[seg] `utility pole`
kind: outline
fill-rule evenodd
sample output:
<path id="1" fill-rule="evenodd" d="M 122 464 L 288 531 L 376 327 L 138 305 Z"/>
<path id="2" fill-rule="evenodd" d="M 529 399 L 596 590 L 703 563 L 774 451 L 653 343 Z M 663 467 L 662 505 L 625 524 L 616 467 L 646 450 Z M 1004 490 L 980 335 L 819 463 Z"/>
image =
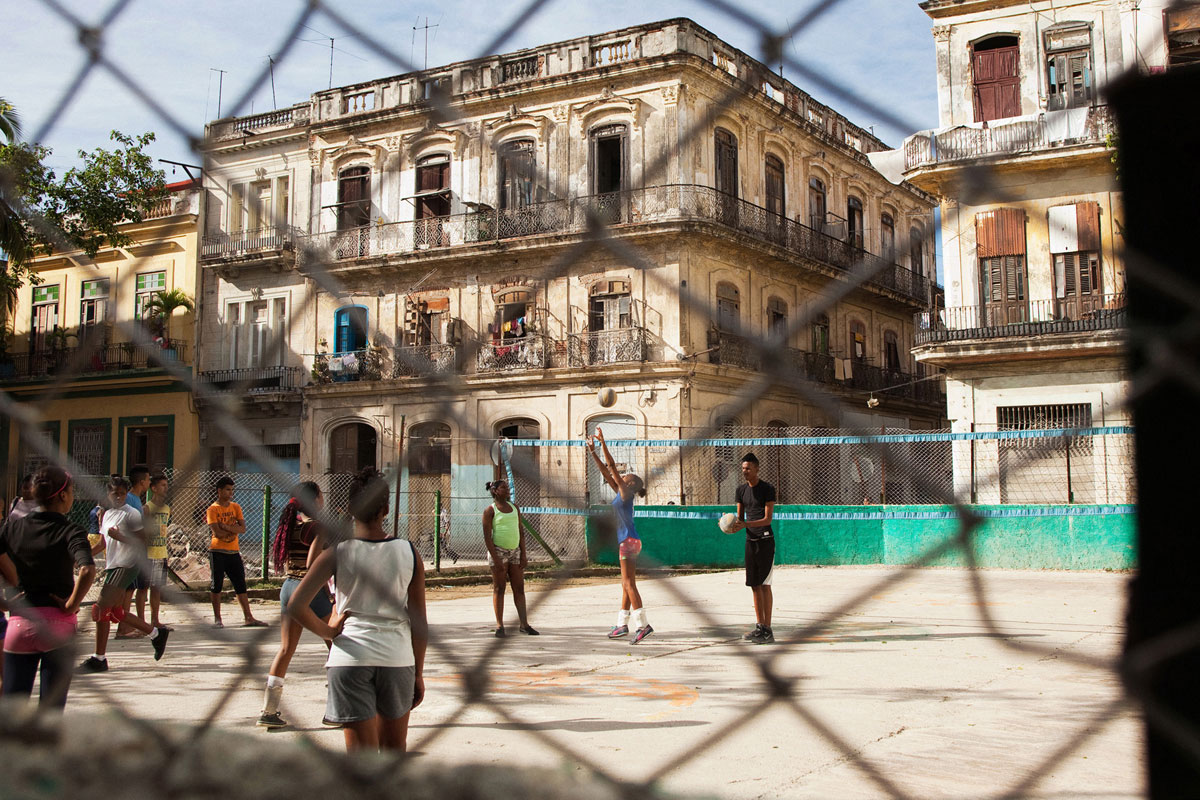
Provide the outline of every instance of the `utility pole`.
<path id="1" fill-rule="evenodd" d="M 223 76 L 227 71 L 210 67 L 210 70 L 219 73 L 218 107 L 217 114 L 217 119 L 221 119 L 221 103 L 223 84 Z"/>

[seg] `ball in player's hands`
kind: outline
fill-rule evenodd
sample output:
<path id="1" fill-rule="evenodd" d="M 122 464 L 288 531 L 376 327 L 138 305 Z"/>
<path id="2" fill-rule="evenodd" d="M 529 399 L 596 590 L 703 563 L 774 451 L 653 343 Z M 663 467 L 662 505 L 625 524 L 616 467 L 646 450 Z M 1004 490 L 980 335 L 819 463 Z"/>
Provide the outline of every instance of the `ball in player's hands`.
<path id="1" fill-rule="evenodd" d="M 732 513 L 726 513 L 719 519 L 718 524 L 721 531 L 727 534 L 731 534 L 735 532 L 738 519 L 736 514 Z"/>

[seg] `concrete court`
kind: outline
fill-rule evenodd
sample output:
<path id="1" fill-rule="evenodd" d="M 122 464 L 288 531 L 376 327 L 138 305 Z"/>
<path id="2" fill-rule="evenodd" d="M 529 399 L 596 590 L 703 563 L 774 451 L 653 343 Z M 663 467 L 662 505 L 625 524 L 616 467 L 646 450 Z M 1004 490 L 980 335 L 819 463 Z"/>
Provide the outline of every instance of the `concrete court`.
<path id="1" fill-rule="evenodd" d="M 779 640 L 861 592 L 868 600 L 837 620 L 825 634 L 805 642 L 752 648 L 736 640 L 753 622 L 750 598 L 739 571 L 641 581 L 655 634 L 640 645 L 605 639 L 619 596 L 618 584 L 568 588 L 547 596 L 531 619 L 544 635 L 494 640 L 489 596 L 442 600 L 431 590 L 430 617 L 436 637 L 426 665 L 428 699 L 413 713 L 409 747 L 427 759 L 581 767 L 523 730 L 525 724 L 615 774 L 641 780 L 694 744 L 705 743 L 704 753 L 669 773 L 660 784 L 667 791 L 730 798 L 888 796 L 845 752 L 786 707 L 766 711 L 722 739 L 730 726 L 769 695 L 755 661 L 773 656 L 781 673 L 798 678 L 794 696 L 814 721 L 904 794 L 921 798 L 1003 795 L 1058 748 L 1086 732 L 1087 737 L 1023 796 L 1110 798 L 1142 796 L 1142 734 L 1137 716 L 1126 708 L 1094 720 L 1121 692 L 1112 670 L 1076 663 L 1071 657 L 1111 659 L 1120 651 L 1127 574 L 982 570 L 1000 637 L 985 630 L 964 569 L 924 569 L 885 589 L 880 586 L 894 568 L 777 568 L 774 627 Z M 259 630 L 209 630 L 206 604 L 186 607 L 201 620 L 183 623 L 183 607 L 169 608 L 164 619 L 179 623 L 163 662 L 154 663 L 145 640 L 111 643 L 109 673 L 76 676 L 68 710 L 101 711 L 114 691 L 148 718 L 195 722 L 206 715 L 242 665 L 241 652 Z M 304 737 L 341 750 L 342 732 L 322 728 L 324 646 L 306 633 L 287 678 L 283 713 L 295 727 L 271 733 L 252 725 L 260 707 L 262 679 L 279 637 L 274 629 L 260 648 L 261 666 L 217 716 L 220 727 L 285 743 Z M 485 707 L 460 708 L 464 694 L 456 674 L 498 643 L 492 668 L 496 699 L 520 726 Z M 667 584 L 703 606 L 719 625 L 712 628 L 667 590 Z M 254 609 L 262 619 L 277 620 L 277 604 L 261 604 Z M 225 608 L 227 623 L 241 618 L 235 607 Z M 90 622 L 79 646 L 87 653 Z M 1016 642 L 1038 650 L 1014 650 Z"/>

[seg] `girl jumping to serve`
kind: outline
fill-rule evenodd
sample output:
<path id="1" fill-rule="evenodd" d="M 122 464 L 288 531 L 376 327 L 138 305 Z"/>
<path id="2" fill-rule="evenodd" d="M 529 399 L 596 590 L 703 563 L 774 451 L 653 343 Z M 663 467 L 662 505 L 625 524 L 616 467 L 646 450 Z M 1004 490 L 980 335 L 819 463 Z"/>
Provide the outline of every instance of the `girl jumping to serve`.
<path id="1" fill-rule="evenodd" d="M 505 480 L 488 482 L 485 487 L 493 498 L 493 503 L 484 510 L 482 521 L 484 539 L 493 581 L 493 606 L 497 626 L 494 636 L 505 637 L 503 617 L 505 585 L 507 581 L 512 587 L 513 600 L 519 617 L 520 631 L 528 635 L 540 635 L 528 622 L 524 589 L 524 570 L 527 564 L 527 558 L 524 535 L 521 529 L 519 509 L 509 501 L 509 486 Z"/>
<path id="2" fill-rule="evenodd" d="M 633 644 L 637 644 L 653 633 L 653 629 L 648 622 L 636 581 L 636 559 L 641 550 L 641 542 L 635 530 L 633 516 L 633 504 L 635 495 L 645 497 L 644 481 L 631 471 L 621 474 L 606 444 L 602 431 L 598 426 L 595 436 L 587 439 L 588 448 L 606 482 L 616 494 L 612 504 L 618 525 L 618 550 L 622 582 L 621 607 L 617 616 L 617 622 L 607 635 L 612 640 L 628 635 L 631 619 L 635 629 Z M 596 452 L 596 441 L 599 441 L 604 457 L 603 462 Z"/>

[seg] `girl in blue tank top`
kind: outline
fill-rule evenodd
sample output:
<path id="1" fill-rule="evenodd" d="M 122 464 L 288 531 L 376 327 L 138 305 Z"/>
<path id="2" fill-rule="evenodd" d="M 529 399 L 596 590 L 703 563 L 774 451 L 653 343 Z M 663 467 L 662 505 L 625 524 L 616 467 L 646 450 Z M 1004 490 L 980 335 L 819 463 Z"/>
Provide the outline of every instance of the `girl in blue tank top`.
<path id="1" fill-rule="evenodd" d="M 653 628 L 649 625 L 636 582 L 636 559 L 641 550 L 641 542 L 635 530 L 633 510 L 634 495 L 645 497 L 644 483 L 639 476 L 631 472 L 621 474 L 606 444 L 602 431 L 598 426 L 595 436 L 587 439 L 588 449 L 609 487 L 616 493 L 612 505 L 617 524 L 618 550 L 622 581 L 621 604 L 616 623 L 607 635 L 612 640 L 628 635 L 630 620 L 634 623 L 635 635 L 633 643 L 637 644 L 653 632 Z M 604 454 L 604 461 L 600 458 L 596 451 L 597 440 Z"/>

